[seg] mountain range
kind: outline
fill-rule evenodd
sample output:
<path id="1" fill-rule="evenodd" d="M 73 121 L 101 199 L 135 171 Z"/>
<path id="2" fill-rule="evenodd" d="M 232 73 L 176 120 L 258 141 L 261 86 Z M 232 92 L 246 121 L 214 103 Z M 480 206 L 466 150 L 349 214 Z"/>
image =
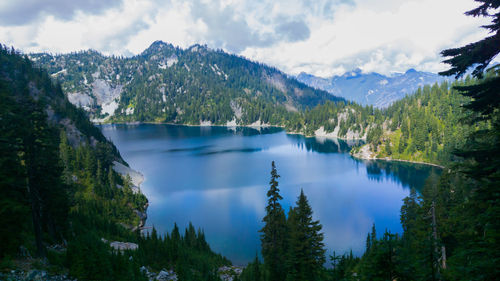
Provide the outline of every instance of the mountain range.
<path id="1" fill-rule="evenodd" d="M 155 41 L 144 52 L 132 57 L 105 56 L 93 50 L 64 54 L 53 55 L 46 53 L 30 54 L 29 57 L 39 66 L 46 69 L 53 78 L 59 81 L 70 102 L 86 110 L 94 121 L 129 122 L 137 121 L 150 122 L 166 122 L 182 124 L 254 125 L 269 124 L 281 124 L 285 115 L 313 107 L 328 101 L 341 101 L 350 100 L 362 105 L 372 105 L 379 108 L 383 108 L 411 93 L 421 86 L 443 81 L 447 79 L 436 74 L 411 69 L 403 73 L 397 73 L 387 76 L 376 73 L 364 73 L 359 69 L 337 76 L 323 78 L 304 73 L 299 74 L 296 78 L 282 72 L 275 68 L 218 50 L 214 50 L 199 44 L 183 49 L 161 41 Z"/>
<path id="2" fill-rule="evenodd" d="M 69 54 L 53 55 L 45 53 L 28 55 L 39 66 L 46 69 L 53 78 L 59 81 L 70 102 L 85 109 L 94 120 L 101 121 L 105 120 L 117 122 L 142 121 L 147 122 L 166 122 L 188 124 L 214 124 L 225 125 L 273 123 L 277 125 L 287 112 L 295 112 L 329 101 L 343 101 L 323 90 L 318 90 L 304 84 L 276 69 L 220 50 L 214 50 L 201 45 L 194 45 L 186 49 L 182 49 L 161 41 L 157 41 L 140 54 L 129 58 L 102 55 L 92 50 Z"/>
<path id="3" fill-rule="evenodd" d="M 379 108 L 385 108 L 395 101 L 415 92 L 420 87 L 430 84 L 439 83 L 447 79 L 447 78 L 434 73 L 418 71 L 414 69 L 410 69 L 404 73 L 395 73 L 388 76 L 373 72 L 369 73 L 363 73 L 359 68 L 339 76 L 333 76 L 329 78 L 323 78 L 302 72 L 297 76 L 297 80 L 312 87 L 327 91 L 332 94 L 363 105 L 372 105 Z"/>

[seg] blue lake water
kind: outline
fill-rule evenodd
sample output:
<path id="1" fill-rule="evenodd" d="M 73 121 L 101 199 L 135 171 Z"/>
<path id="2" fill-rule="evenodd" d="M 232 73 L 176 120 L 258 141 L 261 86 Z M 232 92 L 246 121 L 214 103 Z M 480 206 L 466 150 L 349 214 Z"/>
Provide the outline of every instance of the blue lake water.
<path id="1" fill-rule="evenodd" d="M 124 159 L 135 169 L 143 173 L 146 179 L 141 188 L 150 201 L 146 226 L 154 226 L 160 233 L 172 230 L 175 221 L 182 230 L 191 222 L 197 227 L 203 228 L 209 243 L 214 251 L 221 253 L 238 265 L 243 265 L 254 258 L 260 247 L 259 233 L 265 213 L 266 197 L 270 177 L 271 161 L 275 161 L 280 178 L 279 185 L 283 199 L 282 204 L 286 210 L 293 206 L 302 187 L 314 211 L 313 217 L 322 223 L 328 254 L 335 250 L 338 254 L 351 250 L 358 255 L 363 253 L 367 234 L 374 222 L 380 235 L 385 229 L 398 233 L 402 231 L 400 223 L 400 210 L 402 199 L 408 195 L 411 188 L 421 189 L 430 174 L 439 173 L 438 169 L 430 166 L 396 162 L 355 160 L 348 154 L 349 147 L 345 142 L 287 134 L 279 128 L 254 129 L 250 128 L 198 127 L 146 124 L 136 125 L 106 125 L 101 127 L 103 134 L 114 142 Z"/>

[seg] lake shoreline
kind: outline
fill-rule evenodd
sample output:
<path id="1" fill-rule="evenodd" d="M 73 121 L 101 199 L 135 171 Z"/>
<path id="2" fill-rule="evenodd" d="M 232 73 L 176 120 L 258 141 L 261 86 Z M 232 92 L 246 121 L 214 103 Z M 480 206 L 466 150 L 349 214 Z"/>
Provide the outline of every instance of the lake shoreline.
<path id="1" fill-rule="evenodd" d="M 286 134 L 295 135 L 301 135 L 307 138 L 324 138 L 334 140 L 353 141 L 357 141 L 364 140 L 367 138 L 350 138 L 336 137 L 328 135 L 311 135 L 300 132 L 294 131 L 287 131 L 285 126 L 277 125 L 272 125 L 265 123 L 261 125 L 255 125 L 251 124 L 245 125 L 230 125 L 212 124 L 208 125 L 202 124 L 183 124 L 167 122 L 158 122 L 146 121 L 148 122 L 140 121 L 135 121 L 131 122 L 103 122 L 105 123 L 98 122 L 94 122 L 94 124 L 99 125 L 139 125 L 143 124 L 164 125 L 180 126 L 195 127 L 215 127 L 238 128 L 252 128 L 256 129 L 267 128 L 280 128 L 284 130 Z"/>
<path id="2" fill-rule="evenodd" d="M 164 125 L 180 126 L 195 127 L 208 127 L 245 128 L 252 128 L 257 130 L 263 128 L 280 128 L 284 130 L 286 134 L 295 135 L 299 135 L 303 136 L 307 138 L 323 138 L 331 140 L 354 141 L 362 141 L 366 138 L 346 138 L 336 137 L 325 135 L 309 135 L 301 132 L 293 131 L 287 131 L 285 126 L 264 124 L 260 125 L 232 125 L 230 126 L 226 125 L 212 124 L 208 125 L 200 124 L 182 124 L 167 122 L 147 122 L 135 121 L 133 122 L 110 122 L 100 123 L 98 122 L 94 124 L 101 125 L 139 125 L 143 124 Z M 433 163 L 400 159 L 386 158 L 378 158 L 374 156 L 370 156 L 362 155 L 358 153 L 351 153 L 350 154 L 353 158 L 363 160 L 377 160 L 403 162 L 418 164 L 428 165 L 433 166 L 444 169 L 446 167 L 441 165 Z"/>
<path id="3" fill-rule="evenodd" d="M 419 164 L 437 167 L 438 168 L 444 169 L 446 167 L 437 164 L 419 161 L 406 160 L 402 159 L 383 158 L 362 158 L 356 157 L 352 155 L 353 157 L 354 158 L 362 160 L 373 160 L 378 161 L 397 162 L 403 162 L 415 164 Z"/>
<path id="4" fill-rule="evenodd" d="M 388 157 L 382 157 L 384 158 L 379 157 L 370 149 L 369 145 L 365 145 L 361 147 L 355 152 L 354 153 L 351 149 L 350 155 L 354 158 L 364 160 L 377 160 L 388 161 L 405 162 L 410 163 L 427 165 L 437 167 L 443 169 L 446 167 L 438 164 L 420 161 L 409 160 L 401 159 L 396 159 Z"/>

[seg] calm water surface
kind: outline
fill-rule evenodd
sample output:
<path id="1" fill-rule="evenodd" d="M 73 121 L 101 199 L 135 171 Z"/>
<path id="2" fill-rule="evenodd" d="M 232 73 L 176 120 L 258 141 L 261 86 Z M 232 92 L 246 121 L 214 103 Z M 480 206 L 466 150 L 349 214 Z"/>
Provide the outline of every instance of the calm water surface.
<path id="1" fill-rule="evenodd" d="M 286 134 L 282 129 L 270 128 L 260 130 L 248 128 L 200 127 L 143 124 L 139 125 L 106 125 L 101 127 L 104 135 L 112 140 L 131 167 L 143 173 L 146 179 L 141 188 L 150 201 L 147 225 L 154 226 L 161 232 L 170 231 L 175 221 L 183 230 L 190 222 L 205 230 L 207 239 L 214 251 L 222 253 L 236 264 L 244 264 L 253 259 L 260 246 L 258 230 L 262 227 L 262 219 L 265 214 L 266 194 L 270 177 L 271 161 L 275 161 L 280 175 L 279 184 L 283 198 L 282 204 L 287 211 L 294 204 L 302 187 L 314 211 L 314 218 L 321 221 L 329 255 L 334 250 L 341 253 L 352 249 L 355 254 L 361 254 L 364 249 L 366 235 L 374 222 L 380 235 L 386 228 L 392 232 L 401 232 L 399 213 L 403 198 L 409 194 L 410 188 L 420 189 L 430 174 L 440 172 L 435 168 L 428 166 L 394 162 L 354 160 L 348 153 L 349 146 L 343 142 Z"/>

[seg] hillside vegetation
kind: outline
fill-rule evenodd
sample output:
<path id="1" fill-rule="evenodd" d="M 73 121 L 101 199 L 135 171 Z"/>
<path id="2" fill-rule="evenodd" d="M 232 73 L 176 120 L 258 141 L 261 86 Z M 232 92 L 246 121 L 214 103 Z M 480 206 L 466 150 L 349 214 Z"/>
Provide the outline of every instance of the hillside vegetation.
<path id="1" fill-rule="evenodd" d="M 59 80 L 70 101 L 86 109 L 93 117 L 114 122 L 135 121 L 166 122 L 182 124 L 249 124 L 256 123 L 278 124 L 286 120 L 287 114 L 331 100 L 342 100 L 323 91 L 314 89 L 296 81 L 276 69 L 218 50 L 212 50 L 202 45 L 194 45 L 187 49 L 178 48 L 157 40 L 147 49 L 139 55 L 128 58 L 104 56 L 94 51 L 87 51 L 62 55 L 38 54 L 31 54 L 30 58 L 38 65 L 47 69 L 51 76 Z"/>
<path id="2" fill-rule="evenodd" d="M 381 113 L 382 117 L 371 124 L 366 140 L 367 144 L 352 151 L 354 156 L 362 158 L 382 158 L 424 162 L 447 165 L 457 159 L 453 155 L 454 151 L 465 144 L 467 135 L 486 126 L 485 122 L 477 122 L 473 124 L 463 122 L 470 114 L 462 107 L 472 100 L 460 94 L 455 88 L 478 83 L 477 79 L 468 78 L 463 81 L 457 81 L 451 84 L 444 82 L 440 85 L 426 86 L 420 89 L 414 94 L 396 102 Z M 486 79 L 497 76 L 494 72 L 489 72 Z"/>
<path id="3" fill-rule="evenodd" d="M 20 268 L 27 270 L 35 268 L 46 270 L 51 274 L 62 274 L 83 280 L 148 280 L 144 270 L 140 270 L 142 265 L 153 271 L 163 269 L 176 269 L 183 280 L 217 280 L 216 272 L 219 266 L 231 264 L 225 258 L 212 252 L 205 240 L 203 232 L 190 226 L 182 236 L 176 226 L 172 233 L 161 237 L 153 230 L 151 235 L 142 235 L 138 229 L 143 224 L 147 200 L 128 175 L 116 173 L 116 166 L 127 166 L 116 149 L 89 120 L 85 112 L 71 104 L 64 95 L 59 84 L 54 84 L 46 71 L 33 66 L 32 61 L 3 46 L 0 50 L 0 159 L 0 231 L 0 271 Z M 138 250 L 133 251 L 134 246 L 118 249 L 113 243 L 119 245 L 135 245 Z"/>

